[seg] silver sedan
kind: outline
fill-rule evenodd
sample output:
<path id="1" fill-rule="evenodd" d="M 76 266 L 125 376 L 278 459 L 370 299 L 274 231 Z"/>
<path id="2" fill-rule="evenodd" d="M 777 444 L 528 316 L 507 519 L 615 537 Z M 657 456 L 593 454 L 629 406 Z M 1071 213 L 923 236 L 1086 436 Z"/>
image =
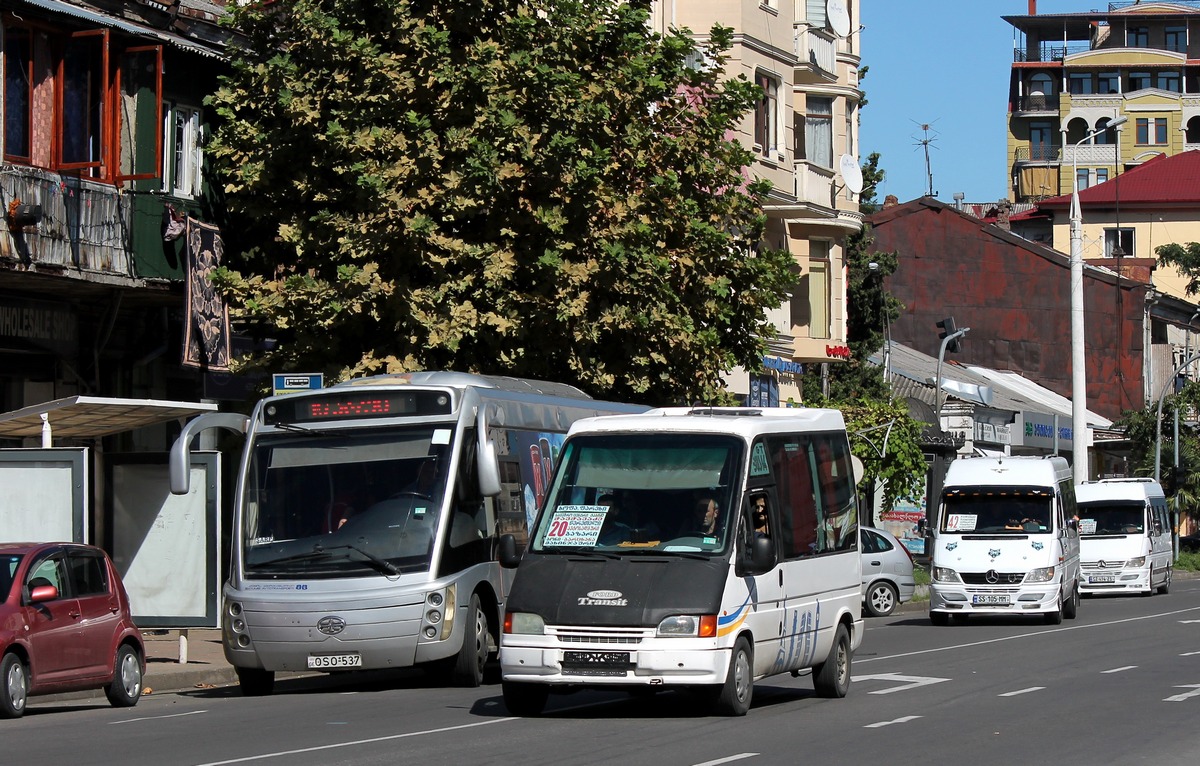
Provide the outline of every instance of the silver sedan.
<path id="1" fill-rule="evenodd" d="M 884 530 L 870 527 L 861 527 L 860 531 L 862 564 L 862 590 L 864 611 L 868 615 L 877 617 L 890 615 L 898 605 L 912 600 L 915 589 L 912 555 L 895 536 Z"/>

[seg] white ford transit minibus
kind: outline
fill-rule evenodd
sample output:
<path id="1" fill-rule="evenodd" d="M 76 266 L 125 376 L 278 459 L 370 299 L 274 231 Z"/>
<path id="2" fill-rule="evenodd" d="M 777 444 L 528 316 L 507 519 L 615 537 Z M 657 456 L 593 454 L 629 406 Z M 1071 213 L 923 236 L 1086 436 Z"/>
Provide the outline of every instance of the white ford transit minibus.
<path id="1" fill-rule="evenodd" d="M 1075 496 L 1070 467 L 1062 457 L 986 457 L 954 460 L 947 471 L 937 521 L 934 525 L 930 595 L 930 617 L 934 625 L 945 625 L 952 615 L 964 620 L 970 614 L 1042 614 L 1049 624 L 1076 617 L 1079 600 L 1080 567 L 1079 536 L 1074 522 Z"/>
<path id="2" fill-rule="evenodd" d="M 1080 485 L 1076 489 L 1079 512 L 1079 525 L 1084 593 L 1123 593 L 1138 592 L 1149 595 L 1168 592 L 1171 582 L 1173 550 L 1170 524 L 1165 495 L 1159 483 L 1149 478 L 1102 479 Z"/>

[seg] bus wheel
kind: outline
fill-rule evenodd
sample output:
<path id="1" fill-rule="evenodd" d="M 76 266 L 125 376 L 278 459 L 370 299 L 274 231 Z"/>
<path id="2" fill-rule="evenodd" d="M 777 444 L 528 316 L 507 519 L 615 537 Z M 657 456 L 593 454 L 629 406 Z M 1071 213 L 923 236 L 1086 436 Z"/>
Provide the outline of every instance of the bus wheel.
<path id="1" fill-rule="evenodd" d="M 715 702 L 715 710 L 720 714 L 730 716 L 744 716 L 749 710 L 753 693 L 753 663 L 750 645 L 745 636 L 740 636 L 735 643 L 725 683 L 721 687 Z"/>
<path id="2" fill-rule="evenodd" d="M 517 716 L 532 717 L 540 716 L 545 708 L 549 693 L 549 688 L 545 685 L 503 681 L 502 686 L 503 700 L 510 713 Z"/>
<path id="3" fill-rule="evenodd" d="M 250 697 L 267 696 L 272 693 L 275 679 L 275 672 L 258 669 L 240 667 L 236 669 L 240 688 L 243 696 Z"/>
<path id="4" fill-rule="evenodd" d="M 840 698 L 845 697 L 849 689 L 851 678 L 851 648 L 849 634 L 844 624 L 839 624 L 830 653 L 825 662 L 815 668 L 813 673 L 814 687 L 818 695 L 827 698 Z"/>
<path id="5" fill-rule="evenodd" d="M 450 675 L 451 682 L 456 686 L 474 688 L 481 685 L 487 660 L 489 655 L 489 625 L 487 615 L 482 608 L 478 594 L 472 594 L 463 643 L 455 659 Z"/>
<path id="6" fill-rule="evenodd" d="M 1080 594 L 1078 582 L 1076 581 L 1071 598 L 1063 604 L 1063 616 L 1067 619 L 1076 619 L 1080 600 Z"/>

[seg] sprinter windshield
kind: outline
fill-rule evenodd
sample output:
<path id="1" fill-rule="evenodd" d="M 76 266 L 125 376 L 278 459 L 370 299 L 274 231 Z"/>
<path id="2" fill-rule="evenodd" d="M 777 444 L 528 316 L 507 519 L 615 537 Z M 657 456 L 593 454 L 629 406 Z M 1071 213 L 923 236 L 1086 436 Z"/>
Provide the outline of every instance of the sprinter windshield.
<path id="1" fill-rule="evenodd" d="M 725 550 L 737 520 L 738 482 L 743 451 L 742 440 L 726 435 L 641 433 L 632 435 L 600 435 L 579 437 L 569 441 L 559 470 L 534 533 L 533 550 L 544 553 L 589 551 L 606 552 L 716 552 Z"/>
<path id="2" fill-rule="evenodd" d="M 953 534 L 1014 534 L 1046 533 L 1052 530 L 1053 493 L 1042 487 L 990 487 L 948 488 L 943 495 L 943 511 L 940 532 Z"/>
<path id="3" fill-rule="evenodd" d="M 1144 530 L 1145 505 L 1142 501 L 1122 502 L 1107 501 L 1102 503 L 1080 503 L 1079 508 L 1080 521 L 1079 526 L 1081 536 L 1086 537 L 1109 535 L 1142 534 Z"/>
<path id="4" fill-rule="evenodd" d="M 243 571 L 247 577 L 325 577 L 387 575 L 427 569 L 442 502 L 452 444 L 451 427 L 424 425 L 384 431 L 359 429 L 294 431 L 283 435 L 263 435 L 255 441 L 244 496 Z"/>

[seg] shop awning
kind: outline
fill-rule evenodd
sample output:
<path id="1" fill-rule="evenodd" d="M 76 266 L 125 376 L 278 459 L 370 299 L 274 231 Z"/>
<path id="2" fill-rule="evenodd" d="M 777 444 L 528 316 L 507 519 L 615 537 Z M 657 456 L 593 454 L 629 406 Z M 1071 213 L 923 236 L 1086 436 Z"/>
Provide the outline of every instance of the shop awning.
<path id="1" fill-rule="evenodd" d="M 79 439 L 97 438 L 218 410 L 218 404 L 212 403 L 74 396 L 27 407 L 0 415 L 0 437 L 15 438 L 40 437 L 43 433 L 43 425 L 48 421 L 52 437 Z"/>

